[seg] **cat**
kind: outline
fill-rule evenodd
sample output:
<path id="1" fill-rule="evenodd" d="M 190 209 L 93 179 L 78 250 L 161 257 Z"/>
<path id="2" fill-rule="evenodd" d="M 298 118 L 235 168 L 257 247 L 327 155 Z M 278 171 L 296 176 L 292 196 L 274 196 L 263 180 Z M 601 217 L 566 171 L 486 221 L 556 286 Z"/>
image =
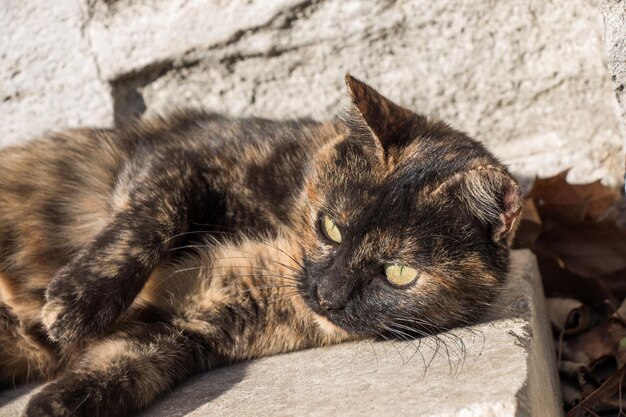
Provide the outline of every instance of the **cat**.
<path id="1" fill-rule="evenodd" d="M 125 416 L 144 408 L 195 372 L 269 355 L 371 337 L 414 338 L 473 323 L 484 313 L 506 281 L 509 265 L 509 250 L 521 213 L 520 188 L 506 168 L 477 141 L 439 121 L 433 120 L 393 103 L 368 85 L 349 75 L 345 76 L 350 104 L 337 120 L 322 123 L 310 120 L 278 121 L 256 118 L 235 118 L 198 111 L 184 111 L 111 129 L 75 129 L 0 150 L 0 382 L 5 387 L 33 380 L 51 381 L 28 402 L 25 416 Z"/>

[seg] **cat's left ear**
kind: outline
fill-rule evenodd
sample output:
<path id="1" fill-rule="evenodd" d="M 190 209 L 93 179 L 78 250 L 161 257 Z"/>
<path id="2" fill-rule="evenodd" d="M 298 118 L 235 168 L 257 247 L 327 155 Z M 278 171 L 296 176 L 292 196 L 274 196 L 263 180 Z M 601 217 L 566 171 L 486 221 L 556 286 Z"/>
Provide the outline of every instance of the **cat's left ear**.
<path id="1" fill-rule="evenodd" d="M 522 194 L 518 184 L 508 173 L 498 167 L 473 170 L 463 175 L 461 196 L 466 205 L 472 213 L 490 228 L 491 237 L 493 241 L 507 246 L 511 245 L 521 218 L 523 202 Z"/>
<path id="2" fill-rule="evenodd" d="M 410 139 L 409 135 L 412 133 L 410 127 L 418 116 L 413 112 L 394 103 L 363 82 L 347 74 L 345 80 L 351 97 L 352 107 L 351 112 L 347 117 L 348 126 L 358 131 L 360 127 L 366 126 L 376 140 L 376 146 L 385 153 L 390 147 L 397 146 Z"/>

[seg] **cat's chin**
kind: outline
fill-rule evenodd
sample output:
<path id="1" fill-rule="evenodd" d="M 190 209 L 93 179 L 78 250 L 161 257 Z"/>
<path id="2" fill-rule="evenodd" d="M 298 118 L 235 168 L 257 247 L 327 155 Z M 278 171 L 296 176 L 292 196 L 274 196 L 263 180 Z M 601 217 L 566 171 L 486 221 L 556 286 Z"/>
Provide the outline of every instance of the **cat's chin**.
<path id="1" fill-rule="evenodd" d="M 347 335 L 349 332 L 340 327 L 334 323 L 326 317 L 315 313 L 314 318 L 315 322 L 322 331 L 330 336 Z"/>
<path id="2" fill-rule="evenodd" d="M 327 314 L 314 312 L 314 320 L 318 327 L 327 334 L 333 336 L 344 336 L 342 337 L 350 336 L 351 339 L 356 338 L 372 336 L 375 332 L 358 328 L 342 322 L 341 320 L 335 320 Z"/>
<path id="3" fill-rule="evenodd" d="M 304 305 L 311 311 L 314 321 L 323 332 L 329 335 L 340 335 L 345 337 L 349 335 L 351 339 L 355 337 L 366 337 L 371 336 L 376 333 L 367 329 L 357 328 L 346 321 L 341 312 L 324 310 L 319 303 L 314 295 L 314 289 L 300 293 Z"/>

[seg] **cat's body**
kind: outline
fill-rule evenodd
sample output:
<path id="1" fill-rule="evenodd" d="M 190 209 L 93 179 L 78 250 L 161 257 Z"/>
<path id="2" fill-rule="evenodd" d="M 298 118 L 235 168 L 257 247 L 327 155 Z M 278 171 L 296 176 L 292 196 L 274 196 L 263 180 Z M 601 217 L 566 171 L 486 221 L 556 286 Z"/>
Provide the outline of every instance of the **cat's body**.
<path id="1" fill-rule="evenodd" d="M 27 415 L 122 415 L 145 406 L 192 373 L 241 360 L 374 335 L 414 337 L 474 321 L 494 297 L 505 278 L 508 266 L 508 247 L 520 210 L 518 187 L 503 167 L 480 145 L 443 124 L 427 120 L 389 102 L 366 85 L 348 77 L 354 107 L 344 122 L 320 123 L 309 121 L 280 122 L 261 119 L 235 119 L 193 111 L 120 129 L 69 131 L 0 152 L 0 383 L 6 386 L 32 379 L 57 378 L 30 402 Z M 416 273 L 411 282 L 397 281 L 405 274 L 400 266 Z"/>

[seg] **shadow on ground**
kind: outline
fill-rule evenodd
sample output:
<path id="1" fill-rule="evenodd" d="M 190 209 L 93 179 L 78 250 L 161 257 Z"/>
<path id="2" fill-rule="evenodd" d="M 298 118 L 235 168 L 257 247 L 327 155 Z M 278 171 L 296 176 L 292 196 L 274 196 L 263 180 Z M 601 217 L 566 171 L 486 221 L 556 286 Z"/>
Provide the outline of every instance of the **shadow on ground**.
<path id="1" fill-rule="evenodd" d="M 141 417 L 177 417 L 184 416 L 189 414 L 201 406 L 211 402 L 219 397 L 231 388 L 243 380 L 246 374 L 247 363 L 240 363 L 229 366 L 216 369 L 200 374 L 185 382 L 179 387 L 169 394 L 159 399 L 156 404 L 146 410 L 137 416 Z"/>

